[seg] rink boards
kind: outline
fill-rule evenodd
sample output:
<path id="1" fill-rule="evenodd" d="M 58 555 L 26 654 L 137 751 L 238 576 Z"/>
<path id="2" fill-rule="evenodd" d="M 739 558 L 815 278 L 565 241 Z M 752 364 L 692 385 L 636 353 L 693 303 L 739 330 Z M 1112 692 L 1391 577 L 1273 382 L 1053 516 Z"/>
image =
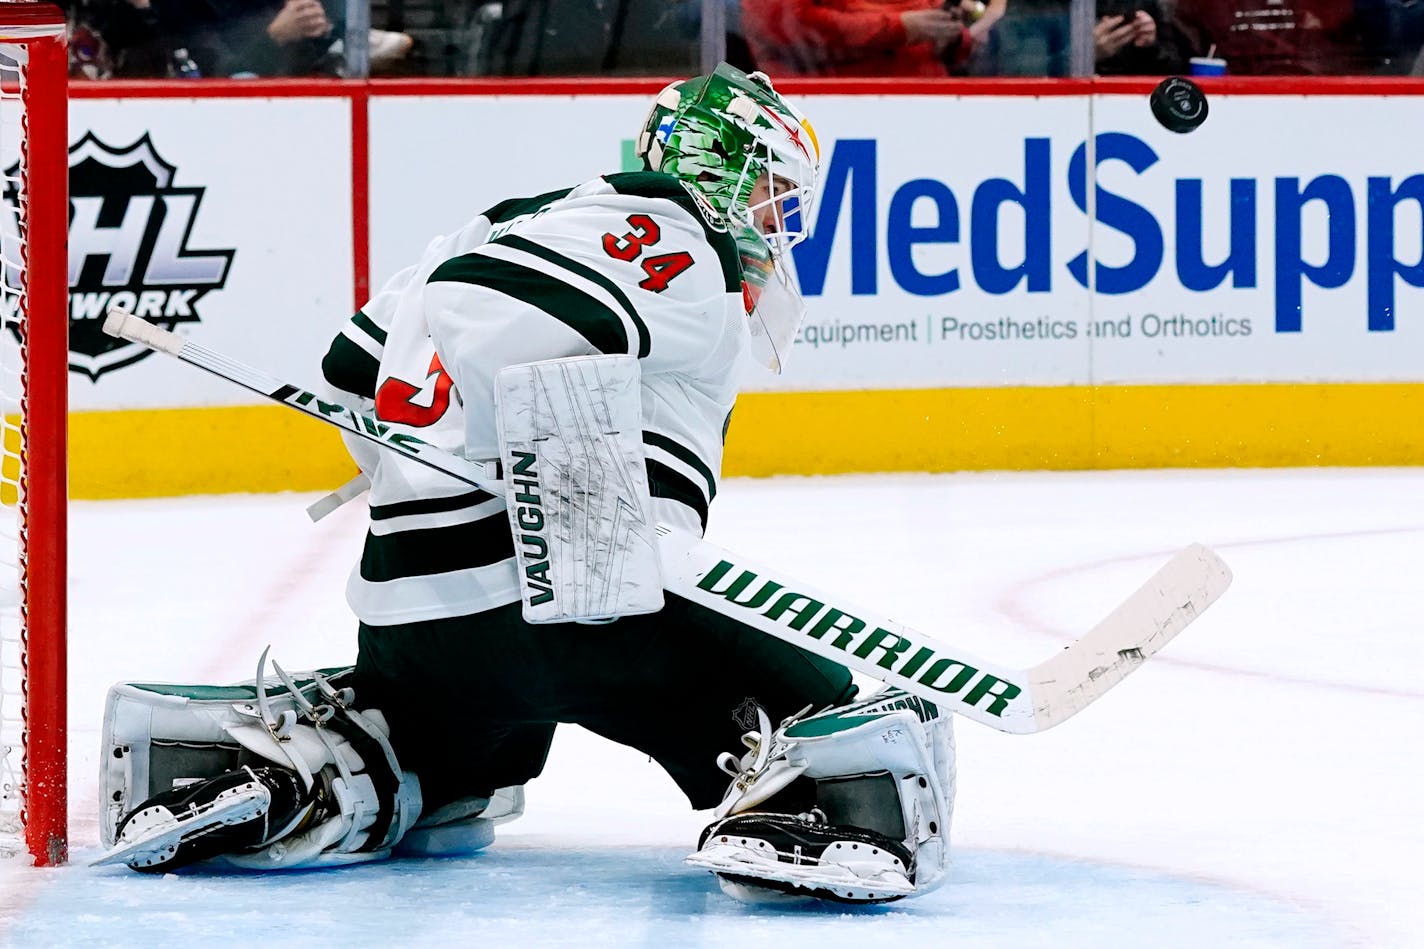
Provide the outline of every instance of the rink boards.
<path id="1" fill-rule="evenodd" d="M 826 161 L 815 235 L 796 256 L 811 313 L 784 378 L 751 377 L 728 434 L 728 475 L 860 471 L 1424 463 L 1416 429 L 1424 370 L 1424 134 L 1416 120 L 1424 83 L 1406 80 L 1315 82 L 1229 80 L 1212 90 L 1210 119 L 1194 134 L 1175 135 L 1154 124 L 1144 97 L 1150 81 L 790 85 L 816 124 Z M 357 304 L 429 242 L 509 194 L 534 194 L 632 165 L 631 139 L 658 80 L 536 81 L 523 84 L 405 81 L 358 83 L 215 82 L 75 86 L 71 110 L 71 310 L 72 494 L 93 497 L 332 487 L 352 470 L 334 435 L 184 365 L 119 346 L 97 331 L 102 306 L 116 298 L 165 326 L 306 387 L 316 386 L 327 341 Z"/>

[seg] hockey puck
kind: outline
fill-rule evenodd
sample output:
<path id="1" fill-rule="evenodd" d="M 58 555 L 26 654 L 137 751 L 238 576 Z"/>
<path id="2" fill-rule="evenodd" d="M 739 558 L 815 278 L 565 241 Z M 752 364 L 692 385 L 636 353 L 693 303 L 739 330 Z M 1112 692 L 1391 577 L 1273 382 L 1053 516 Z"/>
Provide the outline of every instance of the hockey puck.
<path id="1" fill-rule="evenodd" d="M 1208 114 L 1208 105 L 1206 97 L 1200 88 L 1189 79 L 1182 77 L 1169 77 L 1158 84 L 1151 94 L 1149 100 L 1152 111 L 1158 122 L 1168 130 L 1178 133 L 1186 133 L 1195 129 L 1204 122 Z"/>

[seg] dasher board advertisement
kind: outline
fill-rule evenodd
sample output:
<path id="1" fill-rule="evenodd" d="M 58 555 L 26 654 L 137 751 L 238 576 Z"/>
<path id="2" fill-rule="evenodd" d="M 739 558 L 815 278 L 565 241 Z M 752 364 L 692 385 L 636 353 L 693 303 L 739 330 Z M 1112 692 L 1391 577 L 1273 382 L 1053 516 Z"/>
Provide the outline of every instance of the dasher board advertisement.
<path id="1" fill-rule="evenodd" d="M 319 381 L 319 358 L 332 334 L 350 314 L 353 261 L 351 103 L 345 98 L 186 98 L 76 99 L 71 103 L 69 264 L 71 403 L 75 410 L 248 404 L 256 400 L 243 390 L 154 355 L 143 347 L 104 335 L 100 328 L 106 307 L 115 304 L 170 330 L 199 337 L 206 344 L 313 385 Z"/>
<path id="2" fill-rule="evenodd" d="M 1424 215 L 1424 137 L 1415 96 L 1215 96 L 1209 121 L 1187 136 L 1157 126 L 1143 95 L 952 96 L 808 95 L 798 97 L 819 131 L 824 161 L 814 237 L 795 250 L 809 313 L 785 377 L 747 379 L 752 388 L 803 390 L 1243 382 L 1408 382 L 1424 375 Z M 512 193 L 538 193 L 623 167 L 644 99 L 632 96 L 530 97 L 373 97 L 371 141 L 373 181 L 401 179 L 400 189 L 372 189 L 372 279 L 393 272 L 430 238 Z M 428 139 L 438 128 L 443 148 L 410 147 Z"/>

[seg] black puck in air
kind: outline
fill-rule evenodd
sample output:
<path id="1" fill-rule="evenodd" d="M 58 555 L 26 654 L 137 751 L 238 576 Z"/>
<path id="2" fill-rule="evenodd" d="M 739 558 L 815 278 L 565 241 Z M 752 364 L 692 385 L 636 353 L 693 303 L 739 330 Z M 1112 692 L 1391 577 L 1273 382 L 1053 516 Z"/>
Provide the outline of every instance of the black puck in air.
<path id="1" fill-rule="evenodd" d="M 1208 114 L 1208 103 L 1205 95 L 1195 83 L 1185 77 L 1169 77 L 1161 82 L 1151 93 L 1149 101 L 1153 114 L 1161 125 L 1173 132 L 1186 133 L 1195 129 L 1204 122 Z"/>

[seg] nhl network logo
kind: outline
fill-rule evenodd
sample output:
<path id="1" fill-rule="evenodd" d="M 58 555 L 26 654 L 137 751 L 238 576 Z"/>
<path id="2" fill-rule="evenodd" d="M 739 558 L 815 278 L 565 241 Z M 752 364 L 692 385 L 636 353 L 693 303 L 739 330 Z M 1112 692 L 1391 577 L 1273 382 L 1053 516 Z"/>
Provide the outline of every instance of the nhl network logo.
<path id="1" fill-rule="evenodd" d="M 115 304 L 166 329 L 200 319 L 195 304 L 210 290 L 223 288 L 235 250 L 195 250 L 187 247 L 205 188 L 174 186 L 177 168 L 158 155 L 148 134 L 127 147 L 113 148 L 89 132 L 70 148 L 70 212 L 68 274 L 70 293 L 70 369 L 96 381 L 103 373 L 137 362 L 153 352 L 141 345 L 105 335 L 101 328 L 106 309 Z M 5 192 L 5 201 L 13 208 L 16 196 L 11 185 Z M 13 182 L 18 171 L 13 167 L 6 173 Z M 18 260 L 6 250 L 5 260 Z"/>

